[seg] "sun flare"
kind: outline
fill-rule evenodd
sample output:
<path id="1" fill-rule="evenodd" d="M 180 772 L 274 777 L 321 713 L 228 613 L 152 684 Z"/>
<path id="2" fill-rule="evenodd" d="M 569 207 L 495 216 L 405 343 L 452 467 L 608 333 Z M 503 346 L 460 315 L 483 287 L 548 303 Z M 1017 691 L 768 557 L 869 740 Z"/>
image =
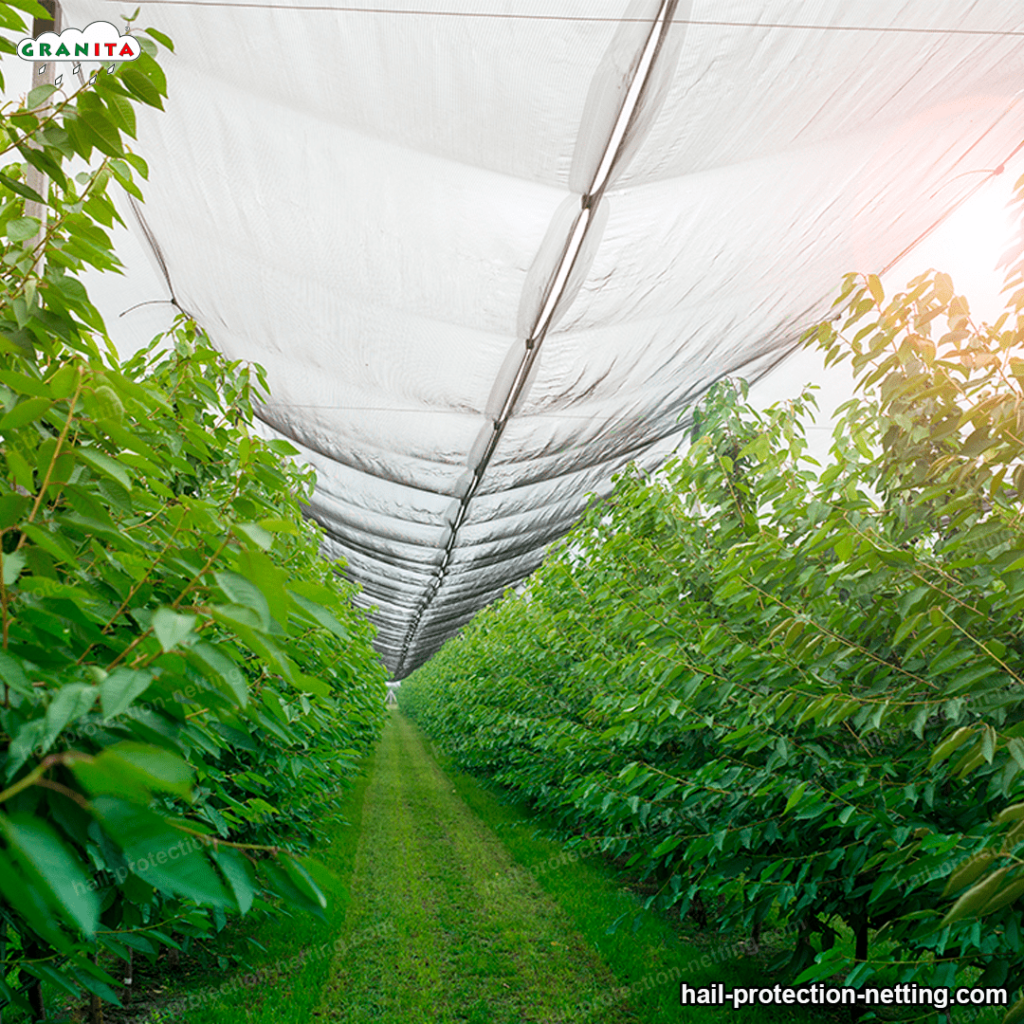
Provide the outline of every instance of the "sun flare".
<path id="1" fill-rule="evenodd" d="M 1000 296 L 1004 272 L 997 264 L 1019 232 L 1014 213 L 1009 206 L 1014 182 L 1022 170 L 1018 167 L 993 178 L 887 273 L 887 291 L 902 288 L 913 277 L 932 267 L 950 274 L 957 292 L 966 296 L 976 319 L 990 321 L 996 319 L 1003 306 Z"/>

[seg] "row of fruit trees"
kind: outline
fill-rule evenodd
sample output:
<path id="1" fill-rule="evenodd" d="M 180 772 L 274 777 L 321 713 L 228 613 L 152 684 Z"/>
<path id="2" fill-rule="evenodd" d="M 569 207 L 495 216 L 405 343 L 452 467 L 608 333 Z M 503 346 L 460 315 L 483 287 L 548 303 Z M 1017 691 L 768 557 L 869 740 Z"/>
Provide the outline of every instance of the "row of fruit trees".
<path id="1" fill-rule="evenodd" d="M 823 467 L 805 457 L 809 394 L 759 416 L 743 404 L 741 388 L 720 386 L 694 415 L 692 445 L 655 477 L 626 472 L 524 589 L 488 610 L 401 689 L 401 704 L 468 769 L 492 776 L 656 883 L 652 905 L 698 911 L 725 932 L 791 926 L 790 977 L 990 984 L 1018 991 L 1024 981 L 1019 897 L 1024 893 L 1024 527 L 1024 359 L 1024 275 L 1018 256 L 1007 272 L 1007 311 L 994 325 L 977 325 L 947 276 L 931 272 L 889 297 L 875 277 L 847 278 L 833 319 L 810 336 L 831 361 L 849 359 L 859 382 Z M 261 440 L 251 424 L 264 384 L 259 369 L 225 361 L 185 318 L 168 338 L 126 361 L 111 352 L 100 317 L 76 276 L 83 268 L 116 269 L 108 231 L 119 218 L 111 191 L 135 194 L 149 169 L 131 149 L 137 104 L 159 107 L 167 88 L 155 54 L 171 41 L 149 29 L 140 59 L 95 76 L 71 96 L 42 85 L 19 110 L 0 110 L 5 162 L 0 187 L 0 1000 L 42 1018 L 43 981 L 75 997 L 117 1000 L 112 961 L 185 945 L 222 927 L 229 914 L 284 904 L 322 911 L 322 871 L 307 854 L 316 823 L 381 728 L 385 674 L 348 587 L 319 555 L 319 531 L 300 513 L 313 481 L 285 442 Z M 23 13 L 44 16 L 33 0 L 0 3 L 0 23 L 20 32 Z M 1024 1020 L 1024 999 L 1006 1019 Z"/>
<path id="2" fill-rule="evenodd" d="M 691 444 L 657 475 L 626 471 L 519 594 L 507 594 L 401 687 L 400 705 L 452 754 L 457 766 L 492 777 L 556 818 L 568 833 L 595 838 L 658 889 L 648 904 L 690 912 L 735 935 L 779 927 L 790 937 L 787 975 L 805 982 L 843 977 L 847 983 L 978 984 L 1020 990 L 1024 974 L 1020 896 L 1024 895 L 1024 363 L 1024 275 L 1019 252 L 1008 259 L 1005 313 L 993 324 L 976 324 L 947 274 L 929 272 L 888 296 L 876 276 L 847 276 L 832 317 L 804 338 L 831 363 L 848 360 L 857 380 L 855 397 L 840 409 L 831 452 L 822 466 L 807 456 L 805 437 L 813 393 L 758 414 L 745 404 L 742 385 L 721 384 L 694 413 Z M 1022 999 L 1010 1009 L 1006 1022 L 1024 1020 Z"/>
<path id="3" fill-rule="evenodd" d="M 335 567 L 319 557 L 320 531 L 300 512 L 314 481 L 287 442 L 262 440 L 253 427 L 254 403 L 266 394 L 261 369 L 223 359 L 184 316 L 169 335 L 128 360 L 119 360 L 77 275 L 85 268 L 117 269 L 108 231 L 120 219 L 111 194 L 119 188 L 138 198 L 149 168 L 131 149 L 138 104 L 160 107 L 167 88 L 155 54 L 171 41 L 148 29 L 139 59 L 96 74 L 69 96 L 47 84 L 0 112 L 5 165 L 0 173 L 0 792 L 0 1003 L 44 1019 L 43 986 L 72 998 L 116 1002 L 125 970 L 117 961 L 185 947 L 222 929 L 230 914 L 287 906 L 323 913 L 322 869 L 307 855 L 318 822 L 338 803 L 358 759 L 378 736 L 384 710 L 385 670 L 371 646 L 372 630 Z M 47 16 L 32 0 L 0 4 L 0 24 L 24 33 L 23 14 Z"/>

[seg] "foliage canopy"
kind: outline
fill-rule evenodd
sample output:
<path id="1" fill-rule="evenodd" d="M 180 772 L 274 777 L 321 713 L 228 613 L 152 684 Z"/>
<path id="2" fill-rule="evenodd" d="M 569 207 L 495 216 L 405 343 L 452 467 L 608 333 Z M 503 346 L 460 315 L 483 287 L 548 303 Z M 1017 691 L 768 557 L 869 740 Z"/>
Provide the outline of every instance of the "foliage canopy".
<path id="1" fill-rule="evenodd" d="M 718 928 L 756 931 L 771 917 L 799 927 L 789 974 L 809 982 L 845 972 L 848 984 L 885 980 L 951 986 L 965 967 L 981 968 L 981 984 L 1022 988 L 1024 965 L 1019 899 L 1024 893 L 1024 632 L 1024 530 L 1020 504 L 1024 485 L 1024 265 L 1017 254 L 1008 262 L 1006 311 L 994 324 L 977 324 L 947 275 L 931 271 L 889 297 L 876 276 L 847 275 L 833 317 L 805 336 L 833 362 L 850 359 L 858 392 L 841 410 L 828 462 L 822 467 L 806 456 L 805 426 L 813 394 L 758 414 L 744 404 L 744 387 L 722 384 L 699 407 L 690 447 L 653 480 L 634 470 L 621 475 L 610 500 L 595 505 L 519 595 L 507 594 L 402 687 L 400 704 L 451 751 L 461 767 L 491 776 L 559 817 L 568 831 L 602 837 L 605 849 L 661 883 L 653 905 L 715 911 Z M 836 941 L 838 919 L 856 935 L 855 951 Z M 1024 999 L 1006 1019 L 1024 1020 Z"/>
<path id="2" fill-rule="evenodd" d="M 0 845 L 0 999 L 42 1017 L 41 980 L 68 992 L 118 1001 L 110 957 L 150 956 L 221 929 L 228 913 L 284 903 L 320 913 L 322 869 L 305 855 L 317 817 L 333 804 L 382 723 L 385 672 L 371 645 L 371 629 L 334 567 L 319 557 L 320 532 L 300 511 L 313 486 L 313 474 L 293 463 L 288 442 L 262 439 L 253 430 L 253 406 L 266 391 L 261 368 L 224 360 L 186 317 L 134 358 L 119 360 L 77 275 L 86 267 L 118 269 L 107 230 L 120 219 L 111 192 L 119 188 L 140 199 L 146 163 L 130 151 L 137 103 L 161 107 L 166 83 L 154 54 L 170 41 L 152 29 L 139 60 L 93 76 L 69 96 L 49 85 L 32 90 L 25 107 L 0 111 L 8 161 L 0 174 Z M 46 15 L 32 0 L 0 7 L 5 24 L 23 24 L 20 12 Z"/>

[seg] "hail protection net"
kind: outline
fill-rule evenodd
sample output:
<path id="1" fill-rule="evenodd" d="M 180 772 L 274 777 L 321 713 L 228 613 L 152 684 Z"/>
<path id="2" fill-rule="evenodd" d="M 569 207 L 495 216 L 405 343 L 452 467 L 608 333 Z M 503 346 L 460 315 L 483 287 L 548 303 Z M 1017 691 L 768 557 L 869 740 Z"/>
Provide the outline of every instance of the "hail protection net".
<path id="1" fill-rule="evenodd" d="M 153 168 L 139 222 L 174 298 L 227 354 L 266 366 L 274 397 L 259 412 L 266 435 L 287 437 L 317 469 L 320 484 L 309 512 L 327 531 L 326 555 L 343 557 L 379 627 L 379 647 L 396 679 L 422 663 L 478 610 L 530 571 L 625 462 L 656 465 L 680 438 L 685 408 L 719 377 L 736 372 L 754 380 L 788 352 L 803 329 L 826 310 L 843 271 L 879 271 L 974 190 L 1024 137 L 1022 15 L 1015 4 L 880 0 L 388 0 L 384 3 L 142 1 L 138 23 L 170 34 L 177 51 L 166 56 L 169 108 L 139 124 L 139 149 Z M 119 20 L 123 5 L 102 0 L 61 0 L 65 26 Z"/>

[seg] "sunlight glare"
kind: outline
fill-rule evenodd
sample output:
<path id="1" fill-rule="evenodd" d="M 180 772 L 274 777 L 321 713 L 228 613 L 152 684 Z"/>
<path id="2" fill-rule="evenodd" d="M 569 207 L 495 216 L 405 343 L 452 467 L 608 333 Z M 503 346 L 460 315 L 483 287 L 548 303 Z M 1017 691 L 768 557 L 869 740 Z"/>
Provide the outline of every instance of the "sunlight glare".
<path id="1" fill-rule="evenodd" d="M 1008 207 L 1013 185 L 1023 168 L 1007 167 L 1001 175 L 994 177 L 886 274 L 883 280 L 887 293 L 902 290 L 910 279 L 931 268 L 951 274 L 956 292 L 967 297 L 975 322 L 996 320 L 1003 307 L 1000 295 L 1004 271 L 996 269 L 996 263 L 1009 247 L 1018 228 Z"/>

